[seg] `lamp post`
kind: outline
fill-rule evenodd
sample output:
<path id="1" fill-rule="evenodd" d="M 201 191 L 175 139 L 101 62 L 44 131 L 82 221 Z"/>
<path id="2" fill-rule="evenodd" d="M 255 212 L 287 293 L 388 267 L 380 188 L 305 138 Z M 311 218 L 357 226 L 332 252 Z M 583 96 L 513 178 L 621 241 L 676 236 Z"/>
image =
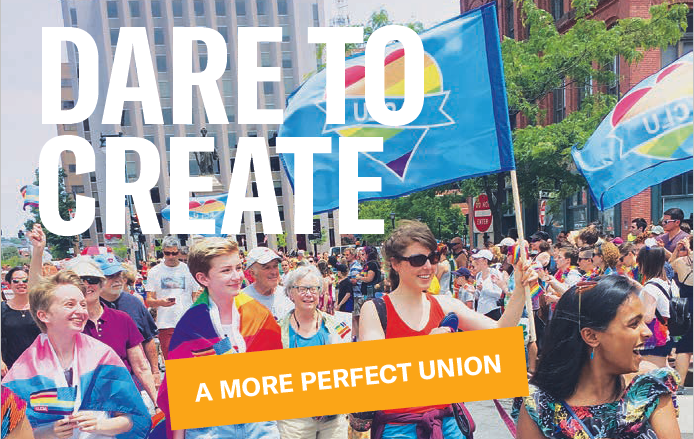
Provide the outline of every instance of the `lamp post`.
<path id="1" fill-rule="evenodd" d="M 392 228 L 393 230 L 395 227 L 395 218 L 396 214 L 393 212 L 391 212 L 390 215 L 391 222 Z"/>

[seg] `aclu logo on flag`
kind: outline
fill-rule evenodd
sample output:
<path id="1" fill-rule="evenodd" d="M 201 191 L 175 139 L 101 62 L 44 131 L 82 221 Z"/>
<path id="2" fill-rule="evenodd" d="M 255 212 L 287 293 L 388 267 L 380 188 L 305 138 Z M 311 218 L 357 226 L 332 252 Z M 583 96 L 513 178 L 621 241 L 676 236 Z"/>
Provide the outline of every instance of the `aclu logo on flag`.
<path id="1" fill-rule="evenodd" d="M 455 122 L 443 109 L 450 92 L 443 89 L 443 80 L 441 71 L 435 59 L 429 54 L 424 52 L 424 101 L 422 109 L 417 119 L 406 126 L 398 127 L 384 127 L 369 115 L 365 101 L 365 73 L 364 58 L 360 57 L 356 64 L 348 66 L 345 70 L 345 124 L 324 124 L 322 134 L 336 133 L 342 137 L 382 137 L 384 142 L 383 153 L 362 153 L 382 166 L 400 180 L 404 181 L 409 164 L 416 155 L 418 147 L 430 129 L 454 124 Z M 385 106 L 391 111 L 398 111 L 404 105 L 405 52 L 403 48 L 392 49 L 384 61 Z M 326 102 L 320 102 L 315 105 L 327 115 Z"/>
<path id="2" fill-rule="evenodd" d="M 515 169 L 495 3 L 488 3 L 478 8 L 442 23 L 420 34 L 423 51 L 423 107 L 412 123 L 399 126 L 382 125 L 372 118 L 366 106 L 366 81 L 365 54 L 356 55 L 345 60 L 345 122 L 338 124 L 327 123 L 326 90 L 326 71 L 320 71 L 308 79 L 288 98 L 284 121 L 280 128 L 279 137 L 329 137 L 333 140 L 330 153 L 313 154 L 313 213 L 317 214 L 339 208 L 339 138 L 382 138 L 383 144 L 382 152 L 360 152 L 356 169 L 351 170 L 355 176 L 380 178 L 380 191 L 366 189 L 358 193 L 358 201 L 397 197 L 420 190 L 467 178 Z M 391 111 L 399 111 L 405 104 L 405 60 L 408 55 L 401 44 L 397 43 L 386 47 L 383 78 L 368 78 L 372 81 L 383 81 L 384 104 Z M 279 154 L 290 182 L 294 186 L 294 154 Z"/>

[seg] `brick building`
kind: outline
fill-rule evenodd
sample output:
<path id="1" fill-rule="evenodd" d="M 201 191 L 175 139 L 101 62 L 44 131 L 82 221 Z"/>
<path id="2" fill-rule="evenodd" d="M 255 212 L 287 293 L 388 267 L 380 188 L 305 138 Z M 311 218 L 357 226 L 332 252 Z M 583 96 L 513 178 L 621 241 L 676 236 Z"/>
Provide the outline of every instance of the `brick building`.
<path id="1" fill-rule="evenodd" d="M 675 206 L 681 208 L 691 223 L 693 207 L 692 196 L 692 170 L 646 190 L 610 209 L 599 212 L 586 189 L 563 201 L 561 212 L 548 219 L 548 232 L 554 235 L 561 230 L 571 230 L 583 227 L 592 221 L 601 220 L 607 232 L 626 237 L 632 218 L 642 217 L 649 221 L 658 221 L 665 210 Z M 692 51 L 692 0 L 679 1 L 688 5 L 690 11 L 687 17 L 688 24 L 687 31 L 678 43 L 663 50 L 656 49 L 647 52 L 641 62 L 636 65 L 630 65 L 617 57 L 610 67 L 620 77 L 616 83 L 607 87 L 607 92 L 615 95 L 619 98 L 641 81 L 688 52 Z M 546 123 L 558 122 L 579 107 L 582 97 L 591 90 L 575 83 L 558 89 L 543 99 L 539 105 L 546 111 Z M 608 26 L 623 18 L 648 18 L 652 0 L 600 0 L 594 13 L 594 18 L 605 21 Z M 520 40 L 524 37 L 518 4 L 510 0 L 498 0 L 498 15 L 500 34 Z M 574 23 L 570 0 L 537 0 L 538 6 L 550 12 L 554 18 L 557 28 L 561 32 L 570 28 Z M 528 235 L 537 229 L 537 204 L 525 207 L 525 230 Z M 476 8 L 488 0 L 459 0 L 461 13 Z M 502 233 L 506 234 L 507 230 L 515 225 L 514 215 L 505 215 L 502 224 Z M 520 115 L 511 118 L 511 126 L 526 126 L 525 118 Z"/>

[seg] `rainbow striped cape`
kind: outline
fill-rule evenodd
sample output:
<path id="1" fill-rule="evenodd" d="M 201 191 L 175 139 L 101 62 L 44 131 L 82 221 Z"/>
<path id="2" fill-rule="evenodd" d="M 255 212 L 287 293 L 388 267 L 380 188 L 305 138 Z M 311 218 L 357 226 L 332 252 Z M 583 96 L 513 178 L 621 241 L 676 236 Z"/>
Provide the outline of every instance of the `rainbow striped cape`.
<path id="1" fill-rule="evenodd" d="M 27 402 L 26 414 L 33 428 L 56 421 L 78 410 L 117 412 L 130 415 L 134 424 L 130 431 L 117 436 L 121 439 L 139 439 L 147 437 L 151 422 L 147 409 L 137 388 L 130 374 L 116 353 L 106 345 L 97 340 L 82 333 L 75 334 L 76 355 L 73 361 L 74 378 L 73 383 L 77 387 L 67 387 L 56 378 L 62 374 L 62 368 L 53 353 L 48 338 L 45 334 L 40 334 L 32 344 L 19 358 L 1 382 Z"/>
<path id="2" fill-rule="evenodd" d="M 218 355 L 226 353 L 230 349 L 225 349 L 225 340 L 217 334 L 210 316 L 210 300 L 208 291 L 205 289 L 193 306 L 182 316 L 175 328 L 170 344 L 168 360 L 190 358 L 211 355 Z M 240 331 L 246 345 L 246 352 L 282 349 L 280 328 L 269 310 L 246 294 L 241 293 L 234 297 L 234 305 L 239 312 L 240 318 Z M 168 439 L 172 439 L 171 426 L 169 420 L 169 411 L 167 381 L 165 377 L 160 388 L 157 400 L 159 406 L 166 415 L 166 431 Z M 164 436 L 157 434 L 157 438 Z"/>

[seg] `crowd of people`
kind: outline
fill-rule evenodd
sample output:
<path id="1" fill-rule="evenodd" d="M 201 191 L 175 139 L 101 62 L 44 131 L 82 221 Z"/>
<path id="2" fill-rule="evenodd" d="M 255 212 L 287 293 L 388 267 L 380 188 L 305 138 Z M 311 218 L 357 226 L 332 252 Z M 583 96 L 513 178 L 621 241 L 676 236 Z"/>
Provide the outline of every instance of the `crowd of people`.
<path id="1" fill-rule="evenodd" d="M 2 312 L 3 433 L 49 438 L 156 437 L 181 438 L 345 438 L 354 432 L 369 429 L 372 438 L 471 437 L 468 415 L 462 404 L 445 404 L 353 414 L 333 414 L 306 418 L 171 431 L 164 360 L 434 334 L 522 325 L 525 329 L 531 395 L 517 401 L 518 438 L 680 438 L 676 415 L 676 395 L 692 361 L 692 329 L 674 335 L 668 326 L 673 298 L 685 299 L 690 315 L 692 304 L 692 239 L 680 209 L 669 209 L 657 226 L 634 218 L 627 240 L 604 235 L 598 223 L 570 233 L 559 233 L 554 241 L 541 230 L 522 243 L 514 235 L 472 250 L 460 236 L 440 243 L 424 223 L 403 220 L 380 247 L 354 245 L 337 254 L 274 250 L 263 246 L 246 251 L 227 238 L 198 238 L 188 250 L 175 236 L 163 239 L 160 261 L 136 268 L 110 254 L 74 257 L 59 268 L 43 266 L 46 238 L 39 224 L 26 234 L 33 247 L 30 266 L 6 268 Z M 529 294 L 533 309 L 524 309 Z"/>

